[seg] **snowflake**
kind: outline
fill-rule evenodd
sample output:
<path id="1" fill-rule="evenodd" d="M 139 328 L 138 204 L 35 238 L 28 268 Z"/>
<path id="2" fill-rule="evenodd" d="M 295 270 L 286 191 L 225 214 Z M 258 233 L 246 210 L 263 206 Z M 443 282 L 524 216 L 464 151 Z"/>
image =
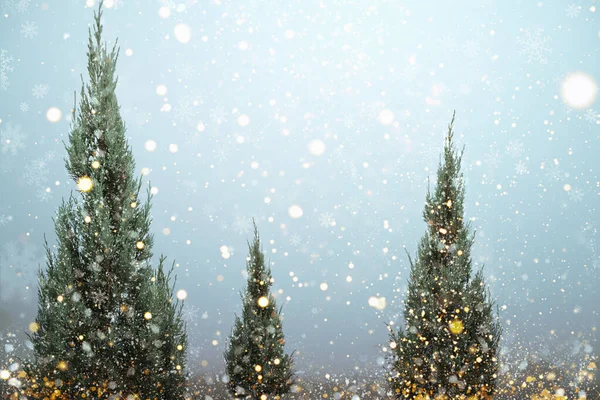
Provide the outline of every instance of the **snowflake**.
<path id="1" fill-rule="evenodd" d="M 20 110 L 23 112 L 27 112 L 29 109 L 29 104 L 26 102 L 22 102 L 20 105 Z"/>
<path id="2" fill-rule="evenodd" d="M 95 304 L 96 304 L 100 309 L 102 304 L 106 302 L 108 300 L 108 296 L 105 292 L 95 291 L 94 291 L 90 293 L 90 297 Z"/>
<path id="3" fill-rule="evenodd" d="M 218 146 L 217 148 L 213 150 L 213 153 L 218 160 L 222 162 L 227 160 L 227 150 L 225 146 Z"/>
<path id="4" fill-rule="evenodd" d="M 529 171 L 525 162 L 521 161 L 519 161 L 515 166 L 515 172 L 519 175 L 523 175 L 528 173 Z"/>
<path id="5" fill-rule="evenodd" d="M 23 132 L 22 134 L 20 125 L 13 126 L 11 123 L 7 123 L 5 127 L 0 129 L 0 152 L 3 154 L 10 152 L 12 155 L 16 155 L 19 150 L 25 148 L 25 144 L 24 141 L 26 136 Z"/>
<path id="6" fill-rule="evenodd" d="M 569 198 L 572 202 L 577 203 L 583 200 L 584 192 L 580 189 L 573 189 L 568 192 L 568 194 Z"/>
<path id="7" fill-rule="evenodd" d="M 199 95 L 191 95 L 183 97 L 179 102 L 175 110 L 175 116 L 179 121 L 189 123 L 196 123 L 197 118 L 200 113 L 199 105 L 203 104 L 203 100 L 202 96 L 198 94 Z"/>
<path id="8" fill-rule="evenodd" d="M 38 32 L 38 27 L 36 23 L 31 21 L 26 21 L 25 23 L 21 25 L 21 31 L 20 31 L 24 38 L 28 39 L 37 36 Z"/>
<path id="9" fill-rule="evenodd" d="M 455 51 L 457 47 L 457 43 L 456 38 L 454 35 L 450 34 L 451 35 L 446 35 L 439 39 L 438 42 L 444 49 L 449 51 L 451 52 Z"/>
<path id="10" fill-rule="evenodd" d="M 300 235 L 296 234 L 292 234 L 289 240 L 291 245 L 295 247 L 298 247 L 301 243 L 302 239 L 301 239 Z"/>
<path id="11" fill-rule="evenodd" d="M 227 117 L 225 109 L 221 106 L 218 106 L 212 109 L 211 109 L 209 113 L 210 119 L 214 122 L 218 124 L 220 124 L 226 121 Z"/>
<path id="12" fill-rule="evenodd" d="M 191 324 L 193 323 L 197 324 L 198 315 L 200 310 L 199 309 L 199 308 L 190 304 L 186 304 L 183 308 L 182 313 L 182 318 L 187 324 Z"/>
<path id="13" fill-rule="evenodd" d="M 573 4 L 569 4 L 565 10 L 566 16 L 569 18 L 575 18 L 579 16 L 581 9 L 581 7 L 576 4 L 572 3 Z"/>
<path id="14" fill-rule="evenodd" d="M 33 286 L 37 281 L 37 274 L 38 268 L 43 262 L 43 252 L 39 251 L 39 248 L 31 244 L 24 244 L 14 241 L 10 241 L 3 244 L 0 248 L 0 269 L 2 277 L 0 284 L 7 287 L 0 288 L 0 292 L 2 296 L 9 295 L 8 290 L 3 290 L 11 287 L 21 292 L 22 285 L 27 286 Z"/>
<path id="15" fill-rule="evenodd" d="M 20 13 L 24 13 L 28 10 L 31 0 L 17 0 L 14 2 L 14 6 L 16 10 Z"/>
<path id="16" fill-rule="evenodd" d="M 215 211 L 215 207 L 213 205 L 206 203 L 203 207 L 203 214 L 207 217 L 212 217 Z"/>
<path id="17" fill-rule="evenodd" d="M 49 191 L 49 188 L 42 188 L 38 190 L 37 195 L 38 200 L 42 201 L 40 202 L 45 202 L 49 201 L 52 197 L 52 193 L 50 189 Z"/>
<path id="18" fill-rule="evenodd" d="M 591 109 L 589 109 L 585 112 L 584 116 L 585 120 L 591 123 L 598 123 L 600 120 L 599 121 L 600 114 L 598 114 L 595 110 Z"/>
<path id="19" fill-rule="evenodd" d="M 353 197 L 346 201 L 345 207 L 347 211 L 349 211 L 352 215 L 356 215 L 360 209 L 361 205 L 362 207 L 362 202 L 359 198 Z"/>
<path id="20" fill-rule="evenodd" d="M 472 39 L 467 41 L 463 44 L 463 50 L 466 56 L 470 58 L 474 58 L 478 55 L 479 51 L 479 45 L 476 40 Z"/>
<path id="21" fill-rule="evenodd" d="M 410 64 L 406 66 L 399 72 L 399 76 L 407 83 L 410 83 L 415 81 L 416 78 L 419 71 L 419 67 L 415 64 Z M 377 102 L 371 107 L 374 107 L 382 103 Z M 379 116 L 380 108 L 379 111 L 376 116 Z M 381 109 L 383 108 L 382 106 Z"/>
<path id="22" fill-rule="evenodd" d="M 549 45 L 550 40 L 550 36 L 544 35 L 544 31 L 542 28 L 538 28 L 533 31 L 525 29 L 522 36 L 517 37 L 517 42 L 522 46 L 520 54 L 524 54 L 527 58 L 527 62 L 530 63 L 537 62 L 541 64 L 545 64 L 548 62 L 546 54 L 551 53 L 551 49 Z"/>
<path id="23" fill-rule="evenodd" d="M 182 79 L 190 79 L 194 77 L 197 73 L 196 69 L 193 65 L 188 63 L 184 63 L 179 67 L 176 68 L 176 71 Z"/>
<path id="24" fill-rule="evenodd" d="M 335 219 L 331 213 L 325 212 L 320 214 L 319 218 L 319 222 L 322 227 L 328 228 L 334 226 L 336 223 Z"/>
<path id="25" fill-rule="evenodd" d="M 514 158 L 519 157 L 523 154 L 524 150 L 524 145 L 520 140 L 517 140 L 513 141 L 509 141 L 509 143 L 507 147 L 506 148 L 506 154 Z"/>
<path id="26" fill-rule="evenodd" d="M 344 126 L 349 129 L 353 128 L 355 125 L 355 120 L 354 116 L 350 114 L 345 114 L 347 115 L 343 116 L 342 121 Z"/>
<path id="27" fill-rule="evenodd" d="M 36 84 L 32 89 L 32 94 L 36 99 L 40 99 L 44 98 L 47 94 L 50 88 L 50 86 L 46 84 Z"/>
<path id="28" fill-rule="evenodd" d="M 3 226 L 12 221 L 13 217 L 9 215 L 9 216 L 2 214 L 0 216 L 0 226 Z"/>
<path id="29" fill-rule="evenodd" d="M 33 186 L 39 188 L 43 187 L 46 181 L 48 174 L 47 161 L 45 157 L 31 161 L 25 168 L 25 171 L 23 175 L 23 179 L 28 185 Z"/>
<path id="30" fill-rule="evenodd" d="M 546 175 L 551 179 L 555 181 L 557 181 L 561 179 L 563 175 L 563 173 L 558 165 L 553 162 L 552 161 L 546 169 Z"/>
<path id="31" fill-rule="evenodd" d="M 495 169 L 496 168 L 500 165 L 501 161 L 501 157 L 498 151 L 491 150 L 485 157 L 485 161 L 491 168 Z"/>
<path id="32" fill-rule="evenodd" d="M 13 60 L 12 56 L 9 56 L 7 51 L 3 49 L 0 49 L 0 91 L 5 91 L 8 89 L 10 82 L 9 83 L 8 73 L 13 71 L 13 68 L 12 64 Z"/>
<path id="33" fill-rule="evenodd" d="M 239 234 L 243 234 L 247 233 L 251 230 L 252 222 L 250 218 L 243 216 L 239 216 L 241 217 L 236 217 L 235 221 L 232 224 L 232 228 L 235 232 Z"/>
<path id="34" fill-rule="evenodd" d="M 316 306 L 315 306 L 311 308 L 311 313 L 314 317 L 315 316 L 319 314 L 322 312 L 322 309 Z"/>

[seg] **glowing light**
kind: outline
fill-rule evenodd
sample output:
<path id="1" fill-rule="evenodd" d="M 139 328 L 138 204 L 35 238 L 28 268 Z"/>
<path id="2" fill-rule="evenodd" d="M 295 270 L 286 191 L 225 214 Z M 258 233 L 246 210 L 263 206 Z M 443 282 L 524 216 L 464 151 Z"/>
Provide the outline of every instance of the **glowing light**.
<path id="1" fill-rule="evenodd" d="M 462 321 L 458 319 L 455 318 L 455 319 L 449 322 L 449 328 L 451 332 L 451 333 L 456 335 L 461 334 L 464 330 L 464 325 Z"/>
<path id="2" fill-rule="evenodd" d="M 162 6 L 164 7 L 160 7 L 158 13 L 159 17 L 164 19 L 168 18 L 171 14 L 170 7 L 166 6 Z"/>
<path id="3" fill-rule="evenodd" d="M 259 307 L 264 308 L 268 306 L 269 304 L 269 300 L 267 297 L 263 296 L 261 296 L 258 300 L 257 302 L 259 306 Z"/>
<path id="4" fill-rule="evenodd" d="M 598 87 L 595 81 L 590 75 L 580 72 L 570 74 L 566 77 L 561 86 L 561 96 L 564 102 L 571 107 L 574 108 L 580 109 L 589 107 L 594 101 L 598 93 Z"/>
<path id="5" fill-rule="evenodd" d="M 91 165 L 93 169 L 98 169 L 100 166 L 100 162 L 96 160 L 94 160 Z"/>
<path id="6" fill-rule="evenodd" d="M 172 153 L 176 153 L 178 150 L 178 145 L 176 144 L 170 144 L 169 147 L 169 151 Z"/>
<path id="7" fill-rule="evenodd" d="M 137 203 L 135 202 L 131 202 L 130 205 L 131 208 L 135 208 L 137 207 Z"/>
<path id="8" fill-rule="evenodd" d="M 133 50 L 131 48 L 127 48 L 125 51 L 125 55 L 128 56 L 132 56 L 133 54 Z"/>
<path id="9" fill-rule="evenodd" d="M 275 365 L 279 365 L 280 363 L 280 359 L 276 358 L 275 360 L 274 358 L 274 363 Z"/>
<path id="10" fill-rule="evenodd" d="M 162 84 L 161 84 L 156 87 L 156 94 L 159 96 L 165 96 L 167 93 L 167 89 L 166 85 Z"/>
<path id="11" fill-rule="evenodd" d="M 57 300 L 60 304 L 61 303 L 65 300 L 64 299 L 63 295 L 59 295 L 58 297 L 57 295 Z"/>
<path id="12" fill-rule="evenodd" d="M 570 184 L 566 184 L 563 186 L 563 190 L 566 192 L 568 192 L 572 190 L 572 186 Z"/>
<path id="13" fill-rule="evenodd" d="M 393 341 L 391 342 L 390 343 L 390 347 L 391 349 L 395 349 L 397 347 L 397 343 Z"/>
<path id="14" fill-rule="evenodd" d="M 177 350 L 180 351 L 184 350 L 183 349 L 183 345 L 179 344 L 177 346 Z"/>
<path id="15" fill-rule="evenodd" d="M 57 364 L 56 368 L 62 371 L 66 371 L 68 368 L 68 363 L 64 361 L 59 361 Z"/>
<path id="16" fill-rule="evenodd" d="M 92 190 L 93 186 L 93 182 L 91 178 L 87 176 L 81 176 L 77 182 L 77 188 L 82 192 L 88 192 Z"/>
<path id="17" fill-rule="evenodd" d="M 1 370 L 0 373 L 0 379 L 3 380 L 8 380 L 10 377 L 10 372 L 7 370 Z"/>
<path id="18" fill-rule="evenodd" d="M 238 49 L 242 50 L 243 51 L 247 50 L 249 47 L 249 46 L 248 42 L 244 40 L 245 41 L 240 41 L 238 44 Z"/>
<path id="19" fill-rule="evenodd" d="M 324 282 L 320 284 L 320 289 L 323 291 L 327 291 L 328 289 L 328 284 L 325 282 Z"/>
<path id="20" fill-rule="evenodd" d="M 256 365 L 254 369 L 255 369 L 256 372 L 260 372 L 262 369 L 262 368 L 260 365 Z"/>
<path id="21" fill-rule="evenodd" d="M 314 139 L 309 142 L 308 147 L 310 153 L 315 156 L 319 156 L 323 154 L 325 152 L 325 148 L 326 148 L 325 144 L 322 140 L 318 139 Z"/>
<path id="22" fill-rule="evenodd" d="M 29 324 L 29 330 L 33 333 L 37 332 L 39 329 L 39 324 L 35 322 L 33 322 Z"/>
<path id="23" fill-rule="evenodd" d="M 388 109 L 383 109 L 380 113 L 378 118 L 381 124 L 385 125 L 389 125 L 393 123 L 395 118 L 393 113 L 392 111 Z"/>
<path id="24" fill-rule="evenodd" d="M 148 320 L 152 319 L 152 314 L 149 312 L 145 312 L 144 317 L 147 321 Z"/>
<path id="25" fill-rule="evenodd" d="M 146 151 L 151 152 L 155 151 L 157 147 L 157 143 L 153 140 L 147 140 L 145 143 L 145 147 Z"/>
<path id="26" fill-rule="evenodd" d="M 379 297 L 371 296 L 368 301 L 368 305 L 378 310 L 382 310 L 385 309 L 386 305 L 386 298 L 384 297 Z"/>
<path id="27" fill-rule="evenodd" d="M 54 123 L 58 122 L 61 118 L 62 114 L 61 110 L 56 107 L 50 107 L 47 111 L 46 116 L 49 121 Z"/>
<path id="28" fill-rule="evenodd" d="M 291 218 L 296 219 L 302 217 L 303 213 L 303 212 L 302 208 L 298 205 L 293 205 L 288 208 L 288 213 Z"/>
<path id="29" fill-rule="evenodd" d="M 240 126 L 244 127 L 248 125 L 250 123 L 250 119 L 249 118 L 246 114 L 243 114 L 238 117 L 237 122 Z"/>
<path id="30" fill-rule="evenodd" d="M 181 43 L 185 44 L 189 42 L 191 38 L 191 32 L 189 26 L 185 24 L 179 24 L 175 26 L 174 31 L 175 36 L 177 40 Z"/>
<path id="31" fill-rule="evenodd" d="M 142 241 L 138 241 L 137 243 L 136 241 L 136 247 L 139 251 L 140 250 L 144 249 L 145 245 Z"/>
<path id="32" fill-rule="evenodd" d="M 88 215 L 87 214 L 84 218 L 84 222 L 89 223 L 91 222 L 91 217 Z"/>
<path id="33" fill-rule="evenodd" d="M 187 292 L 184 290 L 182 289 L 177 292 L 177 298 L 180 300 L 185 300 L 187 297 Z"/>

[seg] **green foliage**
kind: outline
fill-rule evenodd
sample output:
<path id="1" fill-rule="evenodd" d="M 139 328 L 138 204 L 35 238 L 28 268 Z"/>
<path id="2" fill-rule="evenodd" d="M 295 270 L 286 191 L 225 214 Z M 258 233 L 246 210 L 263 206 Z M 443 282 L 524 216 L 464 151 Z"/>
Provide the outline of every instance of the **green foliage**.
<path id="1" fill-rule="evenodd" d="M 273 282 L 270 267 L 265 265 L 264 255 L 261 250 L 259 236 L 256 224 L 254 224 L 254 239 L 252 244 L 248 243 L 249 249 L 249 257 L 247 263 L 248 280 L 246 289 L 242 296 L 243 307 L 241 318 L 237 314 L 229 341 L 229 345 L 225 353 L 226 368 L 229 379 L 229 388 L 232 395 L 237 398 L 261 399 L 261 395 L 277 397 L 289 392 L 294 379 L 292 370 L 293 356 L 284 352 L 284 345 L 285 341 L 282 328 L 281 309 L 277 309 L 275 300 L 270 292 L 270 288 Z"/>
<path id="2" fill-rule="evenodd" d="M 487 291 L 482 272 L 472 273 L 471 249 L 474 239 L 470 233 L 470 225 L 463 220 L 464 182 L 460 167 L 462 154 L 455 150 L 453 142 L 454 115 L 445 142 L 443 157 L 437 172 L 437 184 L 433 193 L 428 190 L 423 217 L 429 228 L 419 243 L 415 262 L 411 261 L 411 269 L 404 312 L 405 326 L 396 332 L 391 329 L 392 364 L 390 382 L 397 397 L 414 399 L 446 395 L 452 399 L 477 395 L 481 398 L 487 398 L 495 394 L 498 369 L 497 354 L 501 329 L 493 310 L 493 304 Z"/>
<path id="3" fill-rule="evenodd" d="M 102 42 L 102 1 L 88 42 L 88 63 L 89 83 L 82 86 L 79 108 L 75 112 L 67 149 L 66 167 L 81 193 L 80 200 L 72 196 L 60 206 L 54 221 L 58 243 L 54 253 L 46 242 L 47 260 L 46 270 L 39 273 L 37 329 L 32 335 L 36 359 L 35 367 L 29 371 L 32 380 L 47 392 L 75 398 L 85 395 L 104 400 L 113 394 L 135 394 L 145 398 L 183 399 L 185 352 L 177 349 L 177 344 L 186 345 L 185 328 L 181 319 L 181 304 L 172 300 L 172 288 L 169 283 L 171 273 L 164 274 L 162 257 L 156 272 L 151 265 L 153 238 L 150 232 L 150 192 L 143 203 L 140 194 L 142 179 L 134 177 L 135 163 L 125 136 L 125 126 L 121 118 L 115 91 L 117 81 L 115 74 L 118 52 L 115 46 L 110 52 Z"/>

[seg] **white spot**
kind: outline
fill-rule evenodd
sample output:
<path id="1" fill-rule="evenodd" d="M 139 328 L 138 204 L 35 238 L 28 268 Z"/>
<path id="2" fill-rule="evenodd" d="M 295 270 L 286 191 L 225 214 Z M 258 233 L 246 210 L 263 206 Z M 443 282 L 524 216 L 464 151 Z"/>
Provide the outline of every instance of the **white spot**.
<path id="1" fill-rule="evenodd" d="M 178 150 L 178 145 L 176 144 L 170 144 L 169 147 L 169 151 L 172 153 L 176 153 Z"/>
<path id="2" fill-rule="evenodd" d="M 185 24 L 177 24 L 174 29 L 174 33 L 176 38 L 179 42 L 184 44 L 189 42 L 191 38 L 191 32 L 189 26 Z"/>
<path id="3" fill-rule="evenodd" d="M 248 125 L 250 123 L 250 119 L 249 118 L 246 114 L 243 114 L 239 116 L 237 120 L 238 124 L 243 127 Z"/>
<path id="4" fill-rule="evenodd" d="M 131 48 L 127 48 L 129 49 L 126 49 L 125 54 L 127 56 L 132 56 L 133 54 L 133 50 Z"/>
<path id="5" fill-rule="evenodd" d="M 182 289 L 177 292 L 177 298 L 180 300 L 185 300 L 187 297 L 187 292 L 184 290 Z"/>
<path id="6" fill-rule="evenodd" d="M 595 100 L 598 92 L 598 86 L 591 76 L 582 72 L 578 72 L 570 74 L 566 77 L 561 86 L 561 96 L 564 102 L 571 107 L 574 108 L 580 109 L 589 107 Z"/>
<path id="7" fill-rule="evenodd" d="M 394 115 L 392 111 L 388 109 L 385 109 L 380 112 L 379 116 L 379 120 L 381 124 L 385 125 L 389 125 L 393 123 L 394 121 Z"/>
<path id="8" fill-rule="evenodd" d="M 386 301 L 385 297 L 379 297 L 371 296 L 368 301 L 368 305 L 379 310 L 381 310 L 385 309 L 386 305 Z"/>
<path id="9" fill-rule="evenodd" d="M 328 288 L 328 284 L 324 282 L 320 284 L 320 288 L 322 291 L 326 291 Z"/>
<path id="10" fill-rule="evenodd" d="M 158 192 L 158 188 L 155 186 L 151 188 L 151 193 L 152 195 L 156 195 Z"/>
<path id="11" fill-rule="evenodd" d="M 240 41 L 238 44 L 238 49 L 244 51 L 248 49 L 249 47 L 249 46 L 248 42 L 244 40 L 245 41 Z"/>
<path id="12" fill-rule="evenodd" d="M 285 31 L 285 38 L 289 40 L 293 39 L 295 36 L 295 32 L 293 30 L 289 29 Z"/>
<path id="13" fill-rule="evenodd" d="M 50 107 L 47 111 L 46 116 L 49 121 L 54 123 L 59 121 L 61 118 L 62 114 L 61 110 L 56 107 Z"/>
<path id="14" fill-rule="evenodd" d="M 167 89 L 166 85 L 162 84 L 161 84 L 156 87 L 156 94 L 159 96 L 165 96 L 167 93 Z"/>
<path id="15" fill-rule="evenodd" d="M 303 212 L 302 208 L 298 205 L 293 205 L 289 207 L 288 212 L 289 216 L 294 219 L 297 219 L 303 216 Z"/>
<path id="16" fill-rule="evenodd" d="M 157 143 L 153 140 L 147 140 L 145 144 L 145 147 L 146 151 L 151 152 L 155 151 L 157 147 Z"/>
<path id="17" fill-rule="evenodd" d="M 318 156 L 322 155 L 325 151 L 325 147 L 326 148 L 325 144 L 322 140 L 318 139 L 314 139 L 309 142 L 308 147 L 310 153 L 315 156 Z"/>
<path id="18" fill-rule="evenodd" d="M 196 128 L 199 132 L 203 132 L 206 128 L 203 122 L 201 121 L 197 124 Z"/>
<path id="19" fill-rule="evenodd" d="M 164 19 L 168 18 L 171 14 L 170 8 L 167 6 L 163 6 L 159 8 L 158 13 L 159 17 Z"/>

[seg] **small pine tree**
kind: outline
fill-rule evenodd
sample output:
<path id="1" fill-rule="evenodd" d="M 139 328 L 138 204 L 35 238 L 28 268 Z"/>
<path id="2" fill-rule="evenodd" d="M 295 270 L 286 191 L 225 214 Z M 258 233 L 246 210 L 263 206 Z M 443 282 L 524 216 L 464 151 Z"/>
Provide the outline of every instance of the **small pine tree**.
<path id="1" fill-rule="evenodd" d="M 229 391 L 236 398 L 248 398 L 258 400 L 263 400 L 269 398 L 278 398 L 289 391 L 294 379 L 292 369 L 293 355 L 289 355 L 284 352 L 284 345 L 285 341 L 282 326 L 281 309 L 277 309 L 275 300 L 270 292 L 270 288 L 273 282 L 270 267 L 266 266 L 257 228 L 254 223 L 254 239 L 252 244 L 248 243 L 249 249 L 249 256 L 247 262 L 248 277 L 246 290 L 242 295 L 243 306 L 241 318 L 236 315 L 234 326 L 231 333 L 228 347 L 225 353 L 226 368 L 229 379 Z"/>
<path id="2" fill-rule="evenodd" d="M 115 46 L 110 52 L 102 42 L 102 2 L 101 0 L 88 45 L 88 69 L 90 82 L 82 87 L 80 105 L 74 116 L 67 148 L 66 167 L 81 193 L 80 201 L 72 196 L 60 206 L 54 221 L 58 243 L 54 254 L 46 242 L 47 268 L 39 273 L 38 312 L 31 339 L 34 345 L 35 361 L 29 371 L 34 394 L 55 398 L 83 398 L 106 399 L 112 396 L 148 398 L 183 399 L 180 388 L 185 364 L 183 351 L 176 350 L 179 344 L 185 347 L 185 328 L 181 322 L 181 305 L 172 301 L 172 289 L 169 284 L 170 275 L 164 275 L 162 258 L 157 272 L 151 267 L 153 237 L 150 231 L 150 192 L 144 204 L 140 199 L 141 178 L 134 178 L 135 166 L 131 149 L 127 143 L 115 91 L 117 84 L 115 73 L 118 51 Z"/>
<path id="3" fill-rule="evenodd" d="M 471 247 L 475 239 L 470 233 L 470 227 L 463 218 L 464 182 L 460 168 L 462 153 L 458 154 L 453 143 L 454 115 L 445 140 L 444 155 L 437 172 L 437 185 L 434 192 L 428 191 L 423 214 L 428 230 L 420 241 L 415 262 L 410 259 L 411 269 L 404 312 L 405 327 L 395 332 L 390 327 L 392 356 L 390 383 L 397 398 L 420 399 L 491 398 L 495 391 L 498 368 L 497 355 L 501 329 L 493 310 L 493 304 L 487 291 L 482 270 L 472 275 Z"/>

